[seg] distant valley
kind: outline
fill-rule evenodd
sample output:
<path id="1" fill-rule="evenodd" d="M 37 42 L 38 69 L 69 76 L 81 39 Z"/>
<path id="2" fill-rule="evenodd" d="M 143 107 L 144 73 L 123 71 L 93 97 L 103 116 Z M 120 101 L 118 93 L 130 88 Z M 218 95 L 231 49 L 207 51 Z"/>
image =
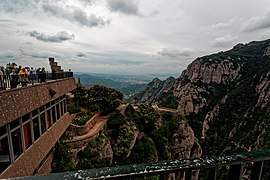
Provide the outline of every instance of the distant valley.
<path id="1" fill-rule="evenodd" d="M 127 75 L 109 74 L 89 73 L 75 73 L 74 76 L 77 82 L 80 78 L 80 82 L 83 86 L 88 87 L 98 84 L 119 90 L 124 96 L 124 100 L 129 103 L 132 99 L 133 95 L 139 92 L 144 89 L 145 85 L 149 83 L 153 78 L 158 77 L 162 79 L 171 75 L 166 74 L 152 75 Z M 180 75 L 174 74 L 173 75 L 174 77 L 178 76 Z"/>

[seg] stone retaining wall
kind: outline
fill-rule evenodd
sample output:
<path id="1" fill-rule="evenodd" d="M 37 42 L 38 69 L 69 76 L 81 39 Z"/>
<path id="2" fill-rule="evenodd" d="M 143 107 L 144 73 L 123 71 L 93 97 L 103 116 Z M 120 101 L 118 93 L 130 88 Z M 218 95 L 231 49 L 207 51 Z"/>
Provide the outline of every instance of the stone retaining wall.
<path id="1" fill-rule="evenodd" d="M 89 131 L 95 124 L 98 119 L 98 117 L 101 115 L 98 113 L 94 115 L 91 119 L 87 121 L 85 125 L 81 126 L 80 125 L 70 124 L 70 125 L 67 130 L 68 132 L 69 130 L 70 135 L 75 136 L 81 136 L 87 134 Z"/>

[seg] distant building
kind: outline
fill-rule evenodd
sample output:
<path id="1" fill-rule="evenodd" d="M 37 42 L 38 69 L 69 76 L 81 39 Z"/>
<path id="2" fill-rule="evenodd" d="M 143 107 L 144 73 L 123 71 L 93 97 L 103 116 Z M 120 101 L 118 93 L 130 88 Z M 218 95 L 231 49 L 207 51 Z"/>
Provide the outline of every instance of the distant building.
<path id="1" fill-rule="evenodd" d="M 76 83 L 73 77 L 68 77 L 44 83 L 0 92 L 0 178 L 28 176 L 39 174 L 45 174 L 51 172 L 51 164 L 53 156 L 54 146 L 71 122 L 74 117 L 67 112 L 67 103 L 66 94 L 76 88 Z"/>

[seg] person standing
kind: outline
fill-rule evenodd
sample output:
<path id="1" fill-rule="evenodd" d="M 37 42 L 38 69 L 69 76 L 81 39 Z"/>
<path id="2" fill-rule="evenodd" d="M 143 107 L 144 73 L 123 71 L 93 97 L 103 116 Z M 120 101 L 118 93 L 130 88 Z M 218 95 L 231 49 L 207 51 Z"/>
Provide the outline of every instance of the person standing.
<path id="1" fill-rule="evenodd" d="M 27 75 L 25 69 L 26 68 L 22 68 L 19 73 L 19 80 L 23 88 L 24 87 L 27 85 Z"/>
<path id="2" fill-rule="evenodd" d="M 4 90 L 4 79 L 3 75 L 4 75 L 2 70 L 0 67 L 0 90 Z"/>
<path id="3" fill-rule="evenodd" d="M 11 89 L 16 88 L 18 84 L 18 80 L 19 78 L 17 72 L 16 74 L 16 69 L 12 69 L 12 72 L 10 74 L 10 85 Z"/>
<path id="4" fill-rule="evenodd" d="M 41 74 L 40 79 L 41 79 L 41 83 L 46 82 L 46 72 L 44 66 L 41 70 Z"/>
<path id="5" fill-rule="evenodd" d="M 32 67 L 31 66 L 30 73 L 30 79 L 33 86 L 35 79 L 36 81 L 36 70 Z"/>
<path id="6" fill-rule="evenodd" d="M 36 71 L 38 83 L 42 82 L 41 81 L 41 68 L 38 68 Z"/>

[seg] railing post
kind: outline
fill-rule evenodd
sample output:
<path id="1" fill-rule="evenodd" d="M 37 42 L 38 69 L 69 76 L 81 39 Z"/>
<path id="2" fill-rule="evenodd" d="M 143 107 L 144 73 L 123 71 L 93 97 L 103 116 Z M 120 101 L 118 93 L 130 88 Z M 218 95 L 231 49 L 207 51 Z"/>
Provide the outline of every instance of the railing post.
<path id="1" fill-rule="evenodd" d="M 243 168 L 242 164 L 238 164 L 234 165 L 231 165 L 229 169 L 229 173 L 228 180 L 241 180 L 242 178 L 242 166 Z"/>
<path id="2" fill-rule="evenodd" d="M 217 168 L 218 167 L 212 167 L 214 168 L 209 168 L 208 175 L 207 179 L 210 180 L 216 180 Z"/>
<path id="3" fill-rule="evenodd" d="M 167 180 L 169 176 L 169 174 L 167 173 L 163 173 L 159 175 L 159 180 Z"/>
<path id="4" fill-rule="evenodd" d="M 258 162 L 254 162 L 252 170 L 251 179 L 252 180 L 260 180 L 262 171 L 263 163 L 263 161 L 256 161 Z"/>
<path id="5" fill-rule="evenodd" d="M 187 170 L 185 173 L 185 180 L 191 180 L 192 176 L 192 170 Z"/>

